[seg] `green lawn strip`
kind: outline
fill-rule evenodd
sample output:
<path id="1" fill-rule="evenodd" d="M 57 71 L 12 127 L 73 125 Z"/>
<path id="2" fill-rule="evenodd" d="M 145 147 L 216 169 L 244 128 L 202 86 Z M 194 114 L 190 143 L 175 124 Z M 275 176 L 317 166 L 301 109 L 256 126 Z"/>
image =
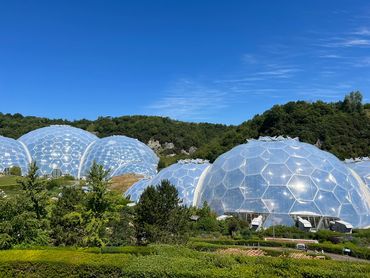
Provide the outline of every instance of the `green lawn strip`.
<path id="1" fill-rule="evenodd" d="M 17 180 L 21 177 L 15 176 L 0 176 L 0 188 L 4 187 L 2 186 L 8 186 L 15 185 L 17 184 Z"/>

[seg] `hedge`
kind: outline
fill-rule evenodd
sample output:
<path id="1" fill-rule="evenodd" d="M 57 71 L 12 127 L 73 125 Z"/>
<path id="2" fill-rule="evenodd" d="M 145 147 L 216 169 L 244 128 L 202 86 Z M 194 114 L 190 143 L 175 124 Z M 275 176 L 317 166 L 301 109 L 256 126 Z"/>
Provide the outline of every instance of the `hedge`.
<path id="1" fill-rule="evenodd" d="M 132 254 L 128 253 L 128 249 L 122 249 L 123 253 L 116 252 L 106 253 L 97 253 L 93 250 L 65 250 L 61 249 L 29 250 L 8 250 L 0 252 L 0 277 L 14 277 L 18 276 L 37 277 L 146 277 L 257 277 L 334 277 L 338 278 L 345 277 L 367 277 L 370 272 L 370 264 L 341 262 L 336 261 L 306 260 L 289 259 L 285 258 L 233 256 L 200 252 L 181 246 L 168 246 L 156 245 L 148 247 L 150 251 L 138 253 L 134 250 Z"/>
<path id="2" fill-rule="evenodd" d="M 234 245 L 243 246 L 250 246 L 273 247 L 277 247 L 296 248 L 296 243 L 282 242 L 269 241 L 259 240 L 242 240 L 224 239 L 220 240 L 216 239 L 209 239 L 191 238 L 190 244 L 195 242 L 198 243 L 202 242 L 210 245 L 204 245 L 204 251 L 207 247 L 210 252 L 213 247 L 209 246 L 213 244 L 216 245 L 226 245 L 230 246 Z M 370 248 L 360 247 L 350 243 L 346 244 L 318 243 L 320 244 L 306 244 L 309 250 L 323 250 L 328 253 L 341 254 L 343 253 L 343 248 L 350 248 L 352 252 L 351 252 L 350 256 L 358 258 L 370 260 Z M 195 249 L 202 251 L 202 246 L 200 245 Z"/>

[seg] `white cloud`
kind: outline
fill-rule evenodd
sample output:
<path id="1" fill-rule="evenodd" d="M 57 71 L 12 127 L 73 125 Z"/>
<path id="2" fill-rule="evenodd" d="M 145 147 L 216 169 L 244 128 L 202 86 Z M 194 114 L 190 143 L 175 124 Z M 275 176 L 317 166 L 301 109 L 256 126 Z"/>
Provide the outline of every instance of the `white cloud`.
<path id="1" fill-rule="evenodd" d="M 206 86 L 197 83 L 193 81 L 185 80 L 180 80 L 168 90 L 167 94 L 147 107 L 152 112 L 158 115 L 170 117 L 176 119 L 195 121 L 203 121 L 211 119 L 212 116 L 229 106 L 229 102 L 232 98 L 226 93 L 219 89 Z"/>
<path id="2" fill-rule="evenodd" d="M 331 38 L 333 39 L 326 40 L 326 42 L 319 44 L 319 46 L 331 48 L 342 47 L 370 47 L 370 39 L 356 38 Z"/>
<path id="3" fill-rule="evenodd" d="M 362 27 L 357 30 L 358 31 L 353 32 L 353 34 L 363 36 L 370 36 L 370 28 L 364 27 Z"/>

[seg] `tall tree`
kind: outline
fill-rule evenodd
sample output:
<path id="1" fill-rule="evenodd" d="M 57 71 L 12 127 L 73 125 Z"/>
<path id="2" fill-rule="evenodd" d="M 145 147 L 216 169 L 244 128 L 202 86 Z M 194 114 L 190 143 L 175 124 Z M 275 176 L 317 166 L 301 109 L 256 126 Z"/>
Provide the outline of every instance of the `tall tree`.
<path id="1" fill-rule="evenodd" d="M 94 162 L 88 174 L 87 179 L 87 183 L 90 188 L 90 192 L 88 193 L 87 200 L 87 206 L 93 213 L 95 217 L 101 217 L 103 213 L 107 210 L 109 205 L 108 194 L 109 175 L 109 171 L 106 171 L 103 166 L 98 164 L 94 161 Z"/>
<path id="2" fill-rule="evenodd" d="M 46 209 L 47 201 L 47 192 L 46 185 L 45 181 L 39 178 L 38 171 L 38 167 L 36 162 L 32 162 L 29 166 L 28 173 L 24 178 L 17 181 L 21 187 L 27 197 L 30 198 L 32 204 L 32 208 L 35 213 L 38 220 L 45 217 L 47 213 Z"/>
<path id="3" fill-rule="evenodd" d="M 136 219 L 137 239 L 139 243 L 152 242 L 162 242 L 166 243 L 175 242 L 186 241 L 188 229 L 189 211 L 186 207 L 180 205 L 177 189 L 166 180 L 161 182 L 161 184 L 156 186 L 149 186 L 142 194 L 136 208 Z"/>
<path id="4" fill-rule="evenodd" d="M 362 100 L 363 98 L 362 94 L 358 91 L 354 92 L 349 93 L 351 94 L 346 95 L 344 100 L 343 103 L 343 110 L 350 113 L 357 112 L 361 113 L 363 110 Z"/>

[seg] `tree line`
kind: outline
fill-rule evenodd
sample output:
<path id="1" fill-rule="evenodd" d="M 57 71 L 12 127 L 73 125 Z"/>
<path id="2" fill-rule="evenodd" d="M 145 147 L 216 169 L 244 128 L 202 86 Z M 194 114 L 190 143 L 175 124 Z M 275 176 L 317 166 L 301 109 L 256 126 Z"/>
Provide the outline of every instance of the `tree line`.
<path id="1" fill-rule="evenodd" d="M 271 136 L 282 135 L 294 137 L 299 137 L 301 141 L 313 144 L 319 142 L 322 149 L 330 152 L 342 159 L 370 155 L 370 104 L 363 104 L 361 92 L 350 92 L 342 101 L 327 103 L 322 101 L 310 102 L 303 101 L 289 102 L 283 105 L 275 105 L 270 109 L 237 126 L 228 126 L 219 124 L 201 123 L 190 123 L 172 120 L 164 117 L 144 116 L 100 117 L 94 121 L 85 119 L 74 121 L 70 121 L 62 119 L 51 119 L 29 116 L 25 117 L 20 114 L 0 114 L 0 135 L 16 138 L 34 129 L 54 124 L 66 124 L 90 131 L 101 137 L 113 135 L 124 135 L 136 138 L 146 143 L 150 140 L 157 140 L 162 144 L 169 141 L 175 144 L 174 152 L 180 155 L 182 150 L 188 150 L 193 146 L 199 149 L 191 156 L 213 161 L 221 154 L 249 138 L 257 138 L 261 136 Z M 177 159 L 165 158 L 165 166 Z"/>

